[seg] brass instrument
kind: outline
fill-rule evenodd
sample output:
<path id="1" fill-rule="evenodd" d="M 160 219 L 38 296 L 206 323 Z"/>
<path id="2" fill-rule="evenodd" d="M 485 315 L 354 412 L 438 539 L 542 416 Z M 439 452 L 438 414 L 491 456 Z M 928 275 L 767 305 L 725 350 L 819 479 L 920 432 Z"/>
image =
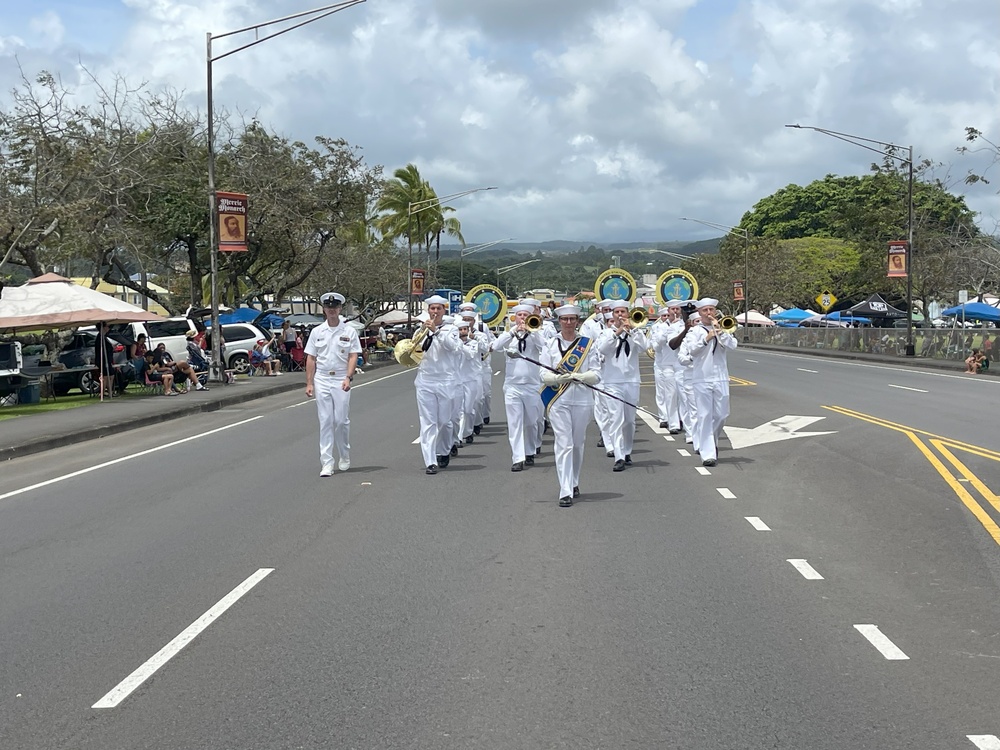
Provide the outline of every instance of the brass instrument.
<path id="1" fill-rule="evenodd" d="M 629 315 L 629 320 L 633 328 L 637 330 L 645 327 L 648 322 L 648 315 L 644 307 L 635 307 L 630 310 Z"/>
<path id="2" fill-rule="evenodd" d="M 655 360 L 655 351 L 653 347 L 650 347 L 645 350 L 647 355 L 649 359 L 654 360 Z"/>
<path id="3" fill-rule="evenodd" d="M 525 324 L 525 328 L 530 332 L 535 332 L 541 330 L 543 322 L 541 315 L 533 314 L 526 317 L 524 322 Z"/>
<path id="4" fill-rule="evenodd" d="M 414 367 L 419 366 L 423 355 L 423 341 L 430 330 L 425 326 L 421 326 L 414 334 L 412 338 L 399 340 L 393 350 L 393 355 L 398 363 L 407 367 Z"/>
<path id="5" fill-rule="evenodd" d="M 735 317 L 728 315 L 723 317 L 716 322 L 716 326 L 724 332 L 732 334 L 738 327 L 738 323 Z"/>

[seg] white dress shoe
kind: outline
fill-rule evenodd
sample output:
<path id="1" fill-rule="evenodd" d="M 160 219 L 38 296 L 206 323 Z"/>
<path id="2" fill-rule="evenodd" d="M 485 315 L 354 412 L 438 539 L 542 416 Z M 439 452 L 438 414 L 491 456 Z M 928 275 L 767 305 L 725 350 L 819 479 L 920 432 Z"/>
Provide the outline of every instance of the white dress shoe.
<path id="1" fill-rule="evenodd" d="M 328 477 L 334 475 L 334 466 L 331 462 L 330 464 L 324 464 L 321 470 L 320 475 L 322 477 Z"/>

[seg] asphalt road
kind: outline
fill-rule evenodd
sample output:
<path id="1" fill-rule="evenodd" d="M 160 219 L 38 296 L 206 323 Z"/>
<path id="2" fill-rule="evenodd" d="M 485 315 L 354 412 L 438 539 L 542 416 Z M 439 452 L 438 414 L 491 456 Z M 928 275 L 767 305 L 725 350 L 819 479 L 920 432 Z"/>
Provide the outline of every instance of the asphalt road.
<path id="1" fill-rule="evenodd" d="M 302 394 L 292 393 L 129 433 L 117 444 L 105 439 L 5 463 L 0 483 L 0 748 L 107 750 L 145 748 L 977 748 L 1000 748 L 995 674 L 1000 662 L 1000 502 L 989 488 L 1000 485 L 994 425 L 1000 414 L 1000 381 L 747 350 L 732 354 L 732 446 L 724 441 L 719 465 L 706 473 L 681 442 L 640 421 L 634 468 L 616 475 L 591 431 L 579 503 L 560 510 L 549 437 L 536 467 L 512 475 L 497 375 L 493 423 L 437 477 L 422 474 L 411 372 L 384 368 L 358 379 L 352 405 L 352 469 L 323 480 L 318 475 L 315 410 Z M 168 644 L 174 645 L 132 684 L 116 688 Z M 643 387 L 642 402 L 652 406 L 652 387 Z M 819 434 L 787 440 L 790 431 Z"/>

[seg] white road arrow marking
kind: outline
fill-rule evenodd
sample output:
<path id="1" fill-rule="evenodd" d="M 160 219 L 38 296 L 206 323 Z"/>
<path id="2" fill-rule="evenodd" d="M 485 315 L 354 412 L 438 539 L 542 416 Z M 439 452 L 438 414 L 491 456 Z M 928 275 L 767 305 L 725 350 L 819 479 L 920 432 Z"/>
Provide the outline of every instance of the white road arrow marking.
<path id="1" fill-rule="evenodd" d="M 835 431 L 819 432 L 799 432 L 797 431 L 825 418 L 821 417 L 787 415 L 778 419 L 772 420 L 752 429 L 733 427 L 728 426 L 724 428 L 734 450 L 738 450 L 756 445 L 803 437 L 835 434 Z"/>

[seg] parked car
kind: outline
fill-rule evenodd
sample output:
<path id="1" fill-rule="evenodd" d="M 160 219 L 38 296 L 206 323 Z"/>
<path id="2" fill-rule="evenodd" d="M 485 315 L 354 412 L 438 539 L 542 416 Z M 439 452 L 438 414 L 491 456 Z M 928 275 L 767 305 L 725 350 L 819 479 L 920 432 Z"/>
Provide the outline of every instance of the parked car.
<path id="1" fill-rule="evenodd" d="M 147 340 L 146 345 L 150 350 L 162 342 L 175 361 L 182 362 L 187 360 L 186 344 L 188 331 L 197 331 L 196 321 L 186 317 L 172 317 L 163 319 L 143 322 L 137 322 L 113 325 L 110 330 L 111 336 L 120 340 L 124 343 L 134 343 L 140 333 L 146 334 Z"/>
<path id="2" fill-rule="evenodd" d="M 73 333 L 72 337 L 61 350 L 56 360 L 67 368 L 77 368 L 93 365 L 95 361 L 95 347 L 97 336 L 96 329 L 79 329 Z M 77 388 L 85 393 L 98 393 L 99 385 L 93 371 L 78 372 L 61 374 L 57 371 L 53 374 L 52 387 L 57 396 L 66 395 L 70 390 Z M 126 345 L 118 336 L 108 335 L 114 347 L 114 363 L 120 365 L 125 363 L 127 359 Z M 43 352 L 24 355 L 24 367 L 39 367 L 44 358 Z"/>
<path id="3" fill-rule="evenodd" d="M 249 323 L 221 324 L 225 343 L 224 350 L 224 359 L 227 369 L 233 370 L 238 374 L 247 374 L 250 369 L 250 352 L 260 339 L 269 340 L 273 337 L 254 325 Z M 211 350 L 212 344 L 212 333 L 210 328 L 206 338 Z"/>

